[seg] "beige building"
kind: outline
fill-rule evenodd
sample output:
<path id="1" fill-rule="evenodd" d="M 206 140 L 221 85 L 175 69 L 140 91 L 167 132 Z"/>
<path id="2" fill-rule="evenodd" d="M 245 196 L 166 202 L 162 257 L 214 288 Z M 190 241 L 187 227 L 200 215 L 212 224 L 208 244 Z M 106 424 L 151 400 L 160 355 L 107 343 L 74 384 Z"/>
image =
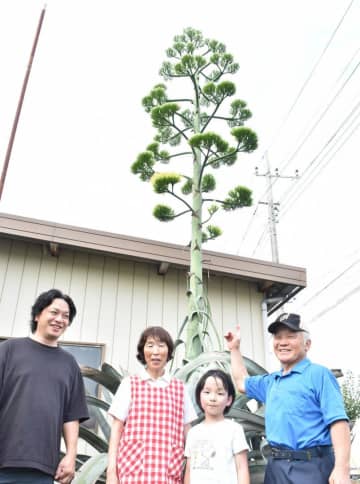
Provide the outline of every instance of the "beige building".
<path id="1" fill-rule="evenodd" d="M 166 327 L 175 338 L 187 312 L 186 285 L 189 262 L 189 249 L 182 246 L 15 216 L 0 213 L 0 338 L 25 336 L 29 331 L 30 308 L 36 297 L 42 291 L 55 287 L 71 295 L 78 309 L 77 316 L 65 335 L 65 341 L 80 363 L 96 366 L 102 361 L 133 371 L 136 365 L 135 346 L 141 331 L 148 325 L 158 324 Z M 296 267 L 208 251 L 203 252 L 204 274 L 214 322 L 220 337 L 236 324 L 241 323 L 243 338 L 244 354 L 265 367 L 266 361 L 264 324 L 266 315 L 270 315 L 306 286 L 306 274 L 303 268 Z"/>

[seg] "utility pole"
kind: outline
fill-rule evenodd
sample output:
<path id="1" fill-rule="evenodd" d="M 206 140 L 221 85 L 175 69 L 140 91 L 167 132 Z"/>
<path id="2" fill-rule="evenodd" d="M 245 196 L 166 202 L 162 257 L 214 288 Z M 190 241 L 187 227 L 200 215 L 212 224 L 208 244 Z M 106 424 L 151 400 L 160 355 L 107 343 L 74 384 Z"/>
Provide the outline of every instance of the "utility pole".
<path id="1" fill-rule="evenodd" d="M 41 29 L 45 13 L 46 6 L 44 6 L 41 12 L 31 52 L 20 95 L 15 116 L 13 123 L 5 158 L 1 176 L 0 181 L 0 199 L 1 199 L 5 182 L 8 167 L 11 155 L 13 145 L 22 107 L 23 102 L 30 73 Z"/>
<path id="2" fill-rule="evenodd" d="M 268 221 L 272 255 L 272 261 L 279 264 L 279 257 L 277 235 L 276 225 L 278 222 L 279 207 L 279 203 L 274 202 L 273 198 L 273 194 L 272 185 L 273 185 L 272 178 L 281 178 L 298 179 L 298 170 L 295 171 L 295 176 L 280 176 L 278 168 L 273 175 L 271 172 L 269 158 L 267 152 L 265 153 L 266 167 L 266 172 L 262 174 L 258 173 L 258 167 L 255 168 L 255 176 L 262 176 L 266 177 L 267 187 L 266 193 L 267 195 L 267 201 L 265 202 L 260 201 L 259 203 L 268 205 Z"/>

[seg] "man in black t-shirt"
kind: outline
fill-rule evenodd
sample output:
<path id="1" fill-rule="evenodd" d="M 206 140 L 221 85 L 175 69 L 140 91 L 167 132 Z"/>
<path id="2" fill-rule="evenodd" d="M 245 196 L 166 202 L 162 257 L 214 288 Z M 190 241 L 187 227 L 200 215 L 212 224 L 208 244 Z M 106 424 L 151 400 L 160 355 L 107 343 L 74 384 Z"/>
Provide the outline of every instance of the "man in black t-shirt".
<path id="1" fill-rule="evenodd" d="M 31 335 L 27 338 L 17 338 L 6 341 L 0 345 L 0 484 L 51 484 L 55 478 L 60 484 L 69 484 L 75 475 L 75 461 L 80 422 L 88 418 L 83 381 L 78 364 L 71 355 L 58 346 L 58 340 L 71 323 L 76 313 L 76 308 L 71 298 L 55 288 L 38 296 L 32 308 L 31 315 Z M 65 438 L 66 455 L 59 461 L 61 435 Z"/>

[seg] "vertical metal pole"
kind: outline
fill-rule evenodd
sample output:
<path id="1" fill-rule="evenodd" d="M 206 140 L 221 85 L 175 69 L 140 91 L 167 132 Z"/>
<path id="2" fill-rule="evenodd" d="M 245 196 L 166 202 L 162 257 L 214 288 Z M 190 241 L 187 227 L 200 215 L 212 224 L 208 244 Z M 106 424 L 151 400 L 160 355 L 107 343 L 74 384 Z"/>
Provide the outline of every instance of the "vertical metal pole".
<path id="1" fill-rule="evenodd" d="M 272 255 L 272 261 L 278 264 L 279 260 L 278 247 L 277 238 L 275 218 L 273 197 L 271 176 L 269 159 L 267 153 L 265 154 L 267 166 L 267 172 L 266 176 L 267 182 L 267 193 L 268 215 L 270 236 Z"/>
<path id="2" fill-rule="evenodd" d="M 4 163 L 0 180 L 0 199 L 1 199 L 5 182 L 7 172 L 13 146 L 18 123 L 25 94 L 28 81 L 38 41 L 45 13 L 46 7 L 44 6 L 41 13 L 38 24 L 31 52 L 22 87 L 13 124 L 5 157 Z"/>

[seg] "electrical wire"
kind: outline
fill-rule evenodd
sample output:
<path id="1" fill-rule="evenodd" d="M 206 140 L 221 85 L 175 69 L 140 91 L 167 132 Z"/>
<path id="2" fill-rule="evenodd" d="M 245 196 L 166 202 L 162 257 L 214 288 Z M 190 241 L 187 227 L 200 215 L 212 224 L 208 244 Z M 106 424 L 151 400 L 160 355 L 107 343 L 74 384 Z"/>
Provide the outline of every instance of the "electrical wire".
<path id="1" fill-rule="evenodd" d="M 319 170 L 317 174 L 313 176 L 313 178 L 312 179 L 308 181 L 307 185 L 305 185 L 302 191 L 289 202 L 287 204 L 285 209 L 281 213 L 280 218 L 282 219 L 289 210 L 289 209 L 309 187 L 313 182 L 316 178 L 330 162 L 334 157 L 346 143 L 355 133 L 359 127 L 360 125 L 360 121 L 354 128 L 343 142 L 334 153 L 330 156 Z M 319 163 L 321 163 L 321 159 Z"/>
<path id="2" fill-rule="evenodd" d="M 355 266 L 360 262 L 360 258 L 354 261 L 330 281 L 327 283 L 319 290 L 315 293 L 306 301 L 302 304 L 302 307 L 306 307 L 309 304 L 321 294 L 325 291 L 345 275 Z"/>
<path id="3" fill-rule="evenodd" d="M 331 311 L 335 309 L 341 304 L 345 302 L 348 299 L 355 294 L 360 291 L 360 285 L 355 287 L 341 297 L 334 303 L 330 305 L 323 309 L 313 317 L 309 320 L 309 324 L 319 319 L 326 314 Z"/>
<path id="4" fill-rule="evenodd" d="M 342 24 L 353 4 L 355 0 L 351 0 L 344 12 L 337 25 L 333 31 L 329 39 L 319 57 L 315 63 L 309 74 L 296 97 L 294 101 L 282 122 L 279 127 L 270 144 L 263 154 L 267 153 L 278 137 L 287 121 L 302 95 L 305 89 L 314 75 L 315 72 L 322 60 L 325 54 L 329 48 Z"/>
<path id="5" fill-rule="evenodd" d="M 339 147 L 326 162 L 326 164 L 322 167 L 320 171 L 329 163 L 344 145 L 347 142 L 360 126 L 360 123 L 358 123 L 345 140 Z M 304 188 L 298 195 L 291 203 L 289 202 L 287 206 L 287 210 L 281 212 L 280 218 L 281 220 L 288 211 L 290 206 L 292 206 L 297 200 L 311 184 L 315 178 L 315 176 Z M 267 224 L 263 224 L 265 225 L 265 227 L 252 253 L 252 256 L 254 256 L 257 250 L 263 241 L 265 236 L 268 232 L 269 230 Z"/>
<path id="6" fill-rule="evenodd" d="M 335 36 L 352 6 L 355 0 L 351 0 L 346 9 L 332 33 L 322 52 L 300 90 L 283 121 L 282 122 L 275 137 L 276 139 L 289 118 L 292 112 L 302 95 L 306 87 L 309 83 L 322 59 L 332 43 Z M 268 194 L 269 187 L 256 203 L 256 207 L 242 237 L 237 253 L 239 253 L 244 242 L 249 233 L 251 227 L 255 218 L 259 205 L 261 199 Z M 341 79 L 342 76 L 346 71 L 348 67 L 356 56 L 359 50 L 358 49 L 344 68 L 338 79 Z M 339 91 L 334 100 L 339 94 L 353 75 L 358 66 L 357 65 L 353 72 L 344 83 L 342 88 Z M 274 138 L 261 158 L 259 163 L 261 163 L 269 149 L 274 144 Z M 261 239 L 263 239 L 264 234 L 262 234 Z M 275 184 L 277 179 L 272 183 Z M 259 241 L 256 247 L 257 248 L 259 245 Z M 255 248 L 253 255 L 256 251 Z"/>
<path id="7" fill-rule="evenodd" d="M 314 170 L 313 166 L 318 159 L 329 146 L 336 145 L 339 140 L 339 134 L 340 138 L 346 134 L 346 130 L 348 130 L 354 122 L 359 117 L 359 113 L 355 113 L 360 109 L 360 98 L 355 105 L 347 115 L 338 126 L 330 137 L 323 146 L 319 152 L 310 162 L 305 169 L 302 174 L 302 181 L 304 180 L 304 176 L 308 173 L 310 169 Z M 292 187 L 281 197 L 280 203 L 283 203 L 286 199 L 291 191 L 293 191 Z M 349 126 L 346 126 L 348 124 L 352 117 L 354 117 Z M 341 132 L 345 126 L 345 131 L 341 134 Z"/>

